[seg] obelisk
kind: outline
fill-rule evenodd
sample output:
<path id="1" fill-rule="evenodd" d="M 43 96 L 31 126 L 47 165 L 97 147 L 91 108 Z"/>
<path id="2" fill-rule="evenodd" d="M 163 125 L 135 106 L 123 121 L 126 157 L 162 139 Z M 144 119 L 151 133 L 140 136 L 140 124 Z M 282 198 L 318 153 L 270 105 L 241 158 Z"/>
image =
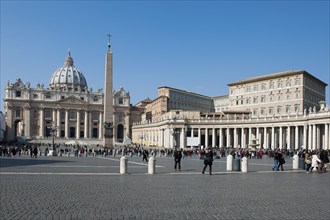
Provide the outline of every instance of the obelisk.
<path id="1" fill-rule="evenodd" d="M 113 83 L 112 76 L 113 78 L 112 71 L 112 53 L 110 49 L 111 45 L 110 44 L 110 34 L 108 34 L 108 49 L 106 54 L 105 73 L 105 77 L 104 98 L 104 115 L 103 119 L 104 131 L 103 144 L 104 148 L 112 148 L 113 146 L 113 125 L 114 127 L 113 118 Z"/>

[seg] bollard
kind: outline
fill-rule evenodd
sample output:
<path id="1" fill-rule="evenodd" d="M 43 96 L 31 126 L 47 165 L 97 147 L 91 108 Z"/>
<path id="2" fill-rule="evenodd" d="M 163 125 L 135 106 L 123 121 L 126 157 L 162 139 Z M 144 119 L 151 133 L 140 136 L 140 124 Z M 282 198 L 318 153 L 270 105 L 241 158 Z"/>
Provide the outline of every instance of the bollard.
<path id="1" fill-rule="evenodd" d="M 295 170 L 299 168 L 299 158 L 297 154 L 293 156 L 293 169 Z"/>
<path id="2" fill-rule="evenodd" d="M 248 172 L 248 159 L 245 157 L 243 157 L 241 161 L 241 172 L 246 173 Z"/>
<path id="3" fill-rule="evenodd" d="M 124 156 L 122 156 L 120 160 L 120 174 L 127 174 L 127 163 L 128 159 Z"/>
<path id="4" fill-rule="evenodd" d="M 233 163 L 233 156 L 232 155 L 228 155 L 227 158 L 227 171 L 232 171 Z"/>
<path id="5" fill-rule="evenodd" d="M 149 158 L 148 167 L 148 174 L 155 174 L 155 170 L 156 160 L 153 156 Z"/>

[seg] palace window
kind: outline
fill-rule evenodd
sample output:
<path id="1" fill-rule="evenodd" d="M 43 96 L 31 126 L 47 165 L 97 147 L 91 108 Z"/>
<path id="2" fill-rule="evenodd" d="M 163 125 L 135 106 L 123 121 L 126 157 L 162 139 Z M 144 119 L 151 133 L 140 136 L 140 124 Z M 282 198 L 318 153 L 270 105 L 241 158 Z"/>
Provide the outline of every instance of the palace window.
<path id="1" fill-rule="evenodd" d="M 295 80 L 295 85 L 300 85 L 300 80 L 301 79 L 297 78 Z"/>
<path id="2" fill-rule="evenodd" d="M 298 104 L 294 106 L 294 110 L 297 114 L 299 111 L 299 105 Z"/>
<path id="3" fill-rule="evenodd" d="M 99 117 L 99 113 L 97 112 L 92 112 L 92 119 L 93 121 L 97 121 Z"/>
<path id="4" fill-rule="evenodd" d="M 258 85 L 256 85 L 258 84 L 254 85 L 254 91 L 258 91 Z"/>
<path id="5" fill-rule="evenodd" d="M 47 99 L 51 99 L 51 94 L 47 93 L 46 95 L 45 93 L 45 98 Z M 64 96 L 62 96 L 61 99 L 64 99 Z"/>
<path id="6" fill-rule="evenodd" d="M 253 98 L 253 103 L 258 103 L 258 97 L 257 96 Z"/>
<path id="7" fill-rule="evenodd" d="M 281 112 L 281 106 L 278 106 L 277 109 L 277 113 L 280 114 Z"/>
<path id="8" fill-rule="evenodd" d="M 15 109 L 15 117 L 20 117 L 20 113 L 21 113 L 20 109 L 16 108 L 18 109 Z"/>
<path id="9" fill-rule="evenodd" d="M 269 110 L 269 114 L 273 114 L 273 107 L 270 107 Z"/>
<path id="10" fill-rule="evenodd" d="M 119 104 L 124 104 L 123 99 L 124 98 L 119 98 Z"/>
<path id="11" fill-rule="evenodd" d="M 263 108 L 261 108 L 260 114 L 263 115 L 265 114 L 265 109 Z"/>
<path id="12" fill-rule="evenodd" d="M 266 99 L 265 95 L 261 96 L 261 102 L 264 103 Z"/>
<path id="13" fill-rule="evenodd" d="M 277 86 L 278 88 L 282 88 L 282 81 L 278 81 Z"/>
<path id="14" fill-rule="evenodd" d="M 266 88 L 266 84 L 264 82 L 261 86 L 261 90 L 265 90 Z"/>
<path id="15" fill-rule="evenodd" d="M 285 112 L 286 110 L 286 113 L 288 113 L 290 112 L 290 105 L 287 105 L 286 108 Z"/>
<path id="16" fill-rule="evenodd" d="M 286 82 L 286 86 L 291 86 L 291 79 L 288 79 Z"/>
<path id="17" fill-rule="evenodd" d="M 69 111 L 69 120 L 72 121 L 76 120 L 76 112 L 72 111 Z"/>
<path id="18" fill-rule="evenodd" d="M 52 119 L 52 110 L 48 109 L 46 109 L 45 112 L 45 119 Z"/>
<path id="19" fill-rule="evenodd" d="M 16 91 L 16 97 L 21 97 L 21 91 Z"/>
<path id="20" fill-rule="evenodd" d="M 256 108 L 254 109 L 253 110 L 253 115 L 257 115 L 258 113 L 258 109 Z"/>
<path id="21" fill-rule="evenodd" d="M 269 84 L 269 89 L 273 89 L 274 87 L 274 82 L 271 81 Z"/>

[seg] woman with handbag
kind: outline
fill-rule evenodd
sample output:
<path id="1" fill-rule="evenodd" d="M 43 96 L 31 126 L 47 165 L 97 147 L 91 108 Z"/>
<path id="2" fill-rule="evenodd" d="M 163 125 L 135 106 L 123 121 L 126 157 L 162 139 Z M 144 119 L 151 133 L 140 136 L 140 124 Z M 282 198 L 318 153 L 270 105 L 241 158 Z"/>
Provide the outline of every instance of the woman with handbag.
<path id="1" fill-rule="evenodd" d="M 309 173 L 310 171 L 312 160 L 311 162 L 311 157 L 309 153 L 310 152 L 306 152 L 305 157 L 306 171 L 306 173 Z"/>

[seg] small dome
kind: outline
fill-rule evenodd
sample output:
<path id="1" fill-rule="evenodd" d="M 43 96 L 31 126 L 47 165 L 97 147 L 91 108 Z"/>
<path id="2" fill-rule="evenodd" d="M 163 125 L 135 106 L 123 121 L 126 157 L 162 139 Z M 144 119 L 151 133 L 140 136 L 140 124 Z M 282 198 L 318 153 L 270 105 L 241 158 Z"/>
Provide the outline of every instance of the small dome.
<path id="1" fill-rule="evenodd" d="M 50 88 L 73 88 L 88 89 L 87 83 L 85 78 L 83 74 L 73 65 L 73 60 L 70 54 L 70 51 L 68 51 L 68 54 L 65 60 L 64 65 L 64 66 L 56 70 L 53 74 L 50 80 Z"/>

